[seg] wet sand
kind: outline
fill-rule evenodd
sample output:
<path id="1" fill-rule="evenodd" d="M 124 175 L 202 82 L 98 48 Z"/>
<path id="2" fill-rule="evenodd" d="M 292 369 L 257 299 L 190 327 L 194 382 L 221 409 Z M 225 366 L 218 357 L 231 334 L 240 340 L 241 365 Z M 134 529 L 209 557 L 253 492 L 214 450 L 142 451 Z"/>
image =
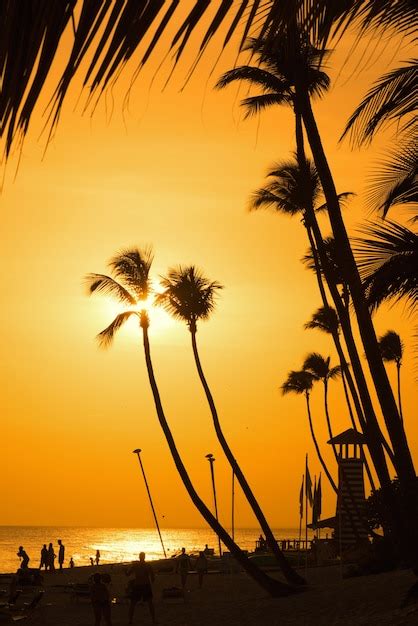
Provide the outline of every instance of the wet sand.
<path id="1" fill-rule="evenodd" d="M 371 626 L 418 625 L 418 603 L 399 608 L 406 592 L 416 579 L 410 571 L 398 571 L 377 575 L 342 579 L 339 566 L 308 569 L 309 588 L 302 593 L 279 599 L 272 599 L 243 573 L 229 574 L 208 574 L 205 578 L 203 588 L 199 590 L 196 574 L 188 575 L 186 599 L 162 599 L 162 589 L 179 585 L 178 576 L 172 573 L 157 573 L 154 585 L 154 596 L 157 619 L 160 625 L 178 626 L 272 626 L 299 625 L 303 626 L 364 625 Z M 97 571 L 110 574 L 112 581 L 110 594 L 118 599 L 118 603 L 112 606 L 112 621 L 114 626 L 127 624 L 128 601 L 124 598 L 127 580 L 125 573 L 126 565 L 104 565 L 97 567 L 85 567 L 46 573 L 44 577 L 45 596 L 29 618 L 20 623 L 36 626 L 92 626 L 94 622 L 89 599 L 73 599 L 69 590 L 69 583 L 86 583 L 90 575 Z M 147 605 L 138 604 L 133 624 L 150 625 L 151 621 Z M 20 604 L 32 598 L 35 590 L 28 588 L 19 600 Z"/>

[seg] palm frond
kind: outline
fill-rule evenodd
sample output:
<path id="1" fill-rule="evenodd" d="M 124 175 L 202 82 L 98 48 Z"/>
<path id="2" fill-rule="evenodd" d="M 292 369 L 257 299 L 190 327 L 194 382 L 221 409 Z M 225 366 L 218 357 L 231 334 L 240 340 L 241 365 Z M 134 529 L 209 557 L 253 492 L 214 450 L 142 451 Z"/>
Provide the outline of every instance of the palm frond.
<path id="1" fill-rule="evenodd" d="M 324 307 L 326 306 L 318 308 L 312 316 L 311 320 L 304 325 L 304 329 L 316 329 L 326 333 L 331 334 L 339 329 L 339 320 L 336 311 L 331 307 Z"/>
<path id="2" fill-rule="evenodd" d="M 356 195 L 354 192 L 344 192 L 337 195 L 340 207 L 345 207 L 349 199 Z M 323 212 L 324 212 L 328 210 L 327 204 L 323 202 L 323 204 L 315 208 L 316 213 Z"/>
<path id="3" fill-rule="evenodd" d="M 376 172 L 371 178 L 371 182 L 368 194 L 368 201 L 373 209 L 379 211 L 384 218 L 393 206 L 400 204 L 416 205 L 418 202 L 418 181 L 417 177 L 418 167 L 418 149 L 415 137 L 412 141 L 399 145 L 398 148 L 390 153 L 390 158 L 385 161 L 380 163 Z"/>
<path id="4" fill-rule="evenodd" d="M 216 89 L 221 89 L 236 81 L 246 81 L 253 85 L 255 85 L 261 89 L 263 93 L 278 93 L 289 90 L 290 86 L 289 82 L 282 76 L 277 76 L 270 72 L 256 66 L 239 66 L 241 67 L 234 68 L 224 73 L 217 82 L 215 86 Z"/>
<path id="5" fill-rule="evenodd" d="M 161 285 L 165 291 L 156 295 L 155 302 L 157 305 L 161 306 L 171 315 L 176 318 L 184 321 L 195 330 L 195 325 L 198 320 L 203 320 L 208 319 L 215 307 L 218 293 L 223 287 L 220 283 L 207 279 L 194 265 L 185 267 L 180 266 L 169 269 L 167 276 L 161 278 Z"/>
<path id="6" fill-rule="evenodd" d="M 109 265 L 112 269 L 115 276 L 121 280 L 124 285 L 131 291 L 135 293 L 137 300 L 142 300 L 146 299 L 151 290 L 150 283 L 149 274 L 153 259 L 152 247 L 147 247 L 142 250 L 135 248 L 123 250 L 113 257 L 109 263 Z"/>
<path id="7" fill-rule="evenodd" d="M 349 132 L 353 143 L 360 145 L 371 141 L 377 130 L 387 123 L 397 121 L 410 114 L 415 114 L 417 107 L 416 95 L 418 88 L 418 59 L 411 59 L 403 66 L 385 74 L 373 87 L 350 117 L 342 135 L 342 140 Z"/>
<path id="8" fill-rule="evenodd" d="M 102 331 L 97 335 L 97 339 L 101 348 L 106 348 L 110 347 L 113 341 L 114 337 L 116 333 L 122 326 L 132 315 L 136 315 L 138 317 L 138 311 L 126 311 L 117 315 L 110 325 Z"/>
<path id="9" fill-rule="evenodd" d="M 386 300 L 400 301 L 404 298 L 413 311 L 418 303 L 418 235 L 406 227 L 390 220 L 378 225 L 371 223 L 362 230 L 365 236 L 356 240 L 355 253 L 367 300 L 371 309 L 375 309 Z"/>
<path id="10" fill-rule="evenodd" d="M 283 396 L 289 393 L 297 393 L 295 394 L 309 393 L 312 388 L 314 380 L 314 376 L 309 372 L 303 370 L 299 371 L 292 370 L 290 371 L 286 380 L 281 386 L 281 392 Z"/>
<path id="11" fill-rule="evenodd" d="M 303 370 L 307 371 L 317 380 L 321 379 L 324 380 L 328 378 L 330 370 L 329 368 L 330 362 L 330 357 L 325 358 L 319 353 L 315 352 L 308 354 L 304 361 L 302 368 Z"/>
<path id="12" fill-rule="evenodd" d="M 127 305 L 135 305 L 137 302 L 136 298 L 132 295 L 128 289 L 127 289 L 114 279 L 112 277 L 101 274 L 91 273 L 86 276 L 85 281 L 90 295 L 96 292 L 116 298 L 120 302 Z"/>
<path id="13" fill-rule="evenodd" d="M 394 361 L 398 364 L 401 364 L 404 349 L 404 345 L 399 334 L 392 330 L 389 330 L 382 336 L 378 339 L 379 344 L 379 348 L 382 356 L 383 361 L 390 362 Z"/>
<path id="14" fill-rule="evenodd" d="M 292 102 L 292 99 L 286 94 L 275 94 L 264 94 L 256 96 L 249 96 L 241 101 L 240 105 L 246 109 L 245 118 L 248 118 L 260 113 L 271 106 L 277 105 L 288 104 Z"/>

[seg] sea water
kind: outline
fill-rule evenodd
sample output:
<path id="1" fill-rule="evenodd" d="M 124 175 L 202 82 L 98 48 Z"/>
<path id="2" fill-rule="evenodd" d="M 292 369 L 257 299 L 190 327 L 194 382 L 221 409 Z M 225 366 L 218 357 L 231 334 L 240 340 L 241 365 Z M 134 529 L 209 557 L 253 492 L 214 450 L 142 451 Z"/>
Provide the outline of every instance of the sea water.
<path id="1" fill-rule="evenodd" d="M 56 555 L 58 555 L 57 539 L 61 539 L 65 547 L 65 562 L 63 566 L 67 566 L 71 556 L 76 566 L 90 565 L 90 557 L 95 557 L 96 551 L 100 551 L 100 563 L 128 562 L 137 559 L 140 551 L 145 551 L 148 560 L 163 558 L 163 551 L 160 539 L 155 528 L 111 528 L 16 526 L 0 526 L 0 573 L 15 572 L 20 562 L 17 556 L 18 549 L 21 544 L 31 559 L 28 567 L 40 567 L 40 552 L 43 544 L 53 543 Z M 204 549 L 206 544 L 218 554 L 218 539 L 210 528 L 180 529 L 162 528 L 161 533 L 167 557 L 175 555 L 185 546 L 187 552 L 196 552 Z M 260 529 L 235 529 L 235 541 L 243 550 L 254 551 L 255 543 L 260 534 Z M 273 529 L 276 539 L 290 539 L 298 537 L 299 529 L 283 529 Z"/>

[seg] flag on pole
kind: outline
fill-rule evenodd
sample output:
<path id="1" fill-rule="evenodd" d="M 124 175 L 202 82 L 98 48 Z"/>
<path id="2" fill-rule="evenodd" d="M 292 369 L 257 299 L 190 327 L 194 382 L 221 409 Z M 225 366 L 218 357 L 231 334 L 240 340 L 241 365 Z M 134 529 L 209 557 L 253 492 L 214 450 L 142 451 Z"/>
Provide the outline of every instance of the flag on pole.
<path id="1" fill-rule="evenodd" d="M 309 471 L 308 464 L 308 455 L 306 455 L 306 473 L 305 490 L 306 496 L 309 502 L 310 506 L 314 505 L 313 504 L 312 483 Z"/>
<path id="2" fill-rule="evenodd" d="M 299 498 L 299 502 L 300 508 L 299 506 L 300 518 L 301 520 L 303 517 L 303 507 L 304 487 L 304 474 L 302 477 L 302 481 Z"/>

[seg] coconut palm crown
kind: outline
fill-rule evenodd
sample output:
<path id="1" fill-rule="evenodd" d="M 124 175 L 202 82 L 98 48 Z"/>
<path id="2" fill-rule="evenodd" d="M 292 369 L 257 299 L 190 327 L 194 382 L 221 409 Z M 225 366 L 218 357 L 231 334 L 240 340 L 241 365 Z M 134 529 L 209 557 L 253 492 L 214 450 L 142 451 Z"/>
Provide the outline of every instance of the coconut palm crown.
<path id="1" fill-rule="evenodd" d="M 307 329 L 316 329 L 326 333 L 331 334 L 334 332 L 338 332 L 339 326 L 339 320 L 335 309 L 329 306 L 323 307 L 318 308 L 312 316 L 309 322 L 305 323 L 304 328 Z"/>
<path id="2" fill-rule="evenodd" d="M 161 284 L 164 289 L 163 293 L 158 293 L 155 299 L 155 303 L 161 306 L 170 314 L 174 317 L 186 322 L 190 331 L 196 332 L 197 320 L 207 320 L 215 308 L 217 293 L 224 287 L 216 281 L 209 281 L 194 265 L 186 267 L 179 266 L 169 270 L 167 276 L 161 278 Z"/>
<path id="3" fill-rule="evenodd" d="M 142 250 L 135 248 L 122 250 L 109 261 L 108 265 L 113 276 L 91 273 L 86 276 L 86 281 L 89 293 L 101 293 L 113 297 L 128 309 L 118 314 L 108 327 L 99 333 L 97 338 L 101 347 L 106 348 L 112 344 L 115 334 L 131 316 L 139 317 L 141 327 L 148 326 L 149 322 L 148 316 L 145 310 L 141 310 L 141 303 L 147 298 L 151 291 L 149 274 L 153 259 L 152 249 L 149 247 Z"/>

